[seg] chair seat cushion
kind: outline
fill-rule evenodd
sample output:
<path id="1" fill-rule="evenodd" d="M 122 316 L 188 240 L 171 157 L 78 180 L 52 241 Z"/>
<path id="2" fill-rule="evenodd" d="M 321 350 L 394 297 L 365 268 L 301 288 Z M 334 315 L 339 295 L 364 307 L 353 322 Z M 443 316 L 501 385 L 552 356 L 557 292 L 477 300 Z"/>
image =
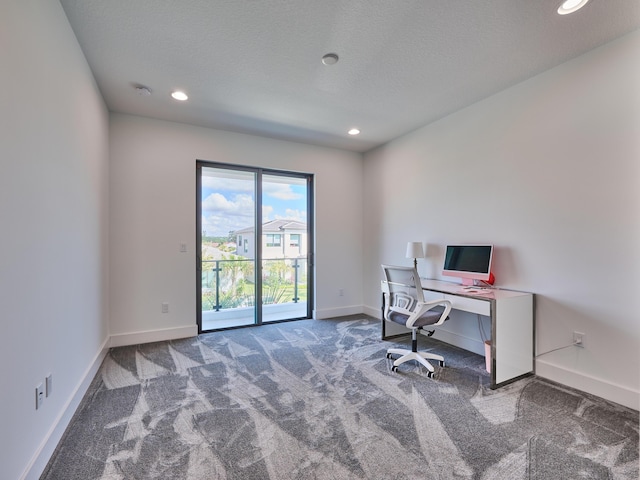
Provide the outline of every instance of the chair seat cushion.
<path id="1" fill-rule="evenodd" d="M 414 324 L 414 328 L 420 328 L 424 326 L 431 325 L 438 322 L 442 314 L 443 308 L 436 308 L 426 312 L 418 318 Z M 406 325 L 407 320 L 409 316 L 398 312 L 390 311 L 388 314 L 388 319 L 394 322 L 402 325 Z"/>

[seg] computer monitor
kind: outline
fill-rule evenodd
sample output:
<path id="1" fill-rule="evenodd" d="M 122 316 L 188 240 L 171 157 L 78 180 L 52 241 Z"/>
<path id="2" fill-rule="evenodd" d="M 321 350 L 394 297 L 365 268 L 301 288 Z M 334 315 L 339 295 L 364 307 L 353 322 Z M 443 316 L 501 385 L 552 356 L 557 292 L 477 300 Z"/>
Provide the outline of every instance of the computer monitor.
<path id="1" fill-rule="evenodd" d="M 493 245 L 447 245 L 445 255 L 444 265 L 442 274 L 446 276 L 452 276 L 462 278 L 462 285 L 474 285 L 474 280 L 479 280 L 493 285 L 494 278 L 491 272 L 493 249 Z"/>

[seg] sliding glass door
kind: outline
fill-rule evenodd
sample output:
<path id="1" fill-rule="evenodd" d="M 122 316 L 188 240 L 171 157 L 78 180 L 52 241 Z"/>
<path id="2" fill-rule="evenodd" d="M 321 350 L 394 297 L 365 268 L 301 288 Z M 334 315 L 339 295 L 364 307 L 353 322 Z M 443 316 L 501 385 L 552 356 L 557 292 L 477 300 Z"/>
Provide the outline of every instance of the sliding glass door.
<path id="1" fill-rule="evenodd" d="M 197 167 L 198 293 L 198 322 L 199 332 L 311 317 L 312 311 L 312 244 L 312 175 L 235 166 L 199 161 Z"/>

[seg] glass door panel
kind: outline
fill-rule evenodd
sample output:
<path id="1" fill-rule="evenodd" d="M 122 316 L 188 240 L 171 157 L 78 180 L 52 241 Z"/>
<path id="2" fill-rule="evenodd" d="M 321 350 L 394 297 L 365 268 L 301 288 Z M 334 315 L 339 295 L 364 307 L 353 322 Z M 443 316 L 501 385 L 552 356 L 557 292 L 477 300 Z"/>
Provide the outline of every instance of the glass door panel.
<path id="1" fill-rule="evenodd" d="M 256 220 L 256 190 L 257 176 L 256 172 L 223 168 L 201 167 L 199 176 L 200 186 L 200 210 L 199 221 L 200 243 L 201 310 L 200 327 L 201 331 L 250 325 L 257 323 L 256 298 L 256 244 L 255 240 Z"/>
<path id="2" fill-rule="evenodd" d="M 309 208 L 308 178 L 304 176 L 293 176 L 264 173 L 262 177 L 261 189 L 262 219 L 262 253 L 261 257 L 262 271 L 262 322 L 268 322 L 300 318 L 305 318 L 309 316 L 308 248 L 310 235 L 309 230 Z"/>

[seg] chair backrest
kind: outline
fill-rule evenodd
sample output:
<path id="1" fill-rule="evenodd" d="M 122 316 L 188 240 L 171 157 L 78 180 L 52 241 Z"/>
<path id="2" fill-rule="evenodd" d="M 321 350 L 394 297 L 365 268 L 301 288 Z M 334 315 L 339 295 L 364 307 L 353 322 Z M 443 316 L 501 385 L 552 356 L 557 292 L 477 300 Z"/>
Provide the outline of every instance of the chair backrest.
<path id="1" fill-rule="evenodd" d="M 390 294 L 401 293 L 409 295 L 419 302 L 424 302 L 424 298 L 419 276 L 417 270 L 413 267 L 395 266 L 382 264 L 387 289 Z"/>
<path id="2" fill-rule="evenodd" d="M 425 303 L 422 287 L 416 268 L 386 265 L 381 265 L 386 279 L 380 283 L 384 296 L 384 319 L 397 323 L 404 324 L 408 328 L 417 329 L 429 325 L 438 326 L 448 319 L 448 315 L 451 310 L 451 302 L 447 300 L 436 300 Z"/>
<path id="3" fill-rule="evenodd" d="M 416 269 L 412 267 L 386 265 L 382 265 L 385 280 L 381 283 L 384 296 L 384 311 L 383 316 L 387 320 L 403 324 L 409 320 L 409 316 L 394 311 L 393 307 L 398 307 L 407 311 L 414 312 L 418 303 L 424 301 L 422 290 L 418 274 Z"/>

